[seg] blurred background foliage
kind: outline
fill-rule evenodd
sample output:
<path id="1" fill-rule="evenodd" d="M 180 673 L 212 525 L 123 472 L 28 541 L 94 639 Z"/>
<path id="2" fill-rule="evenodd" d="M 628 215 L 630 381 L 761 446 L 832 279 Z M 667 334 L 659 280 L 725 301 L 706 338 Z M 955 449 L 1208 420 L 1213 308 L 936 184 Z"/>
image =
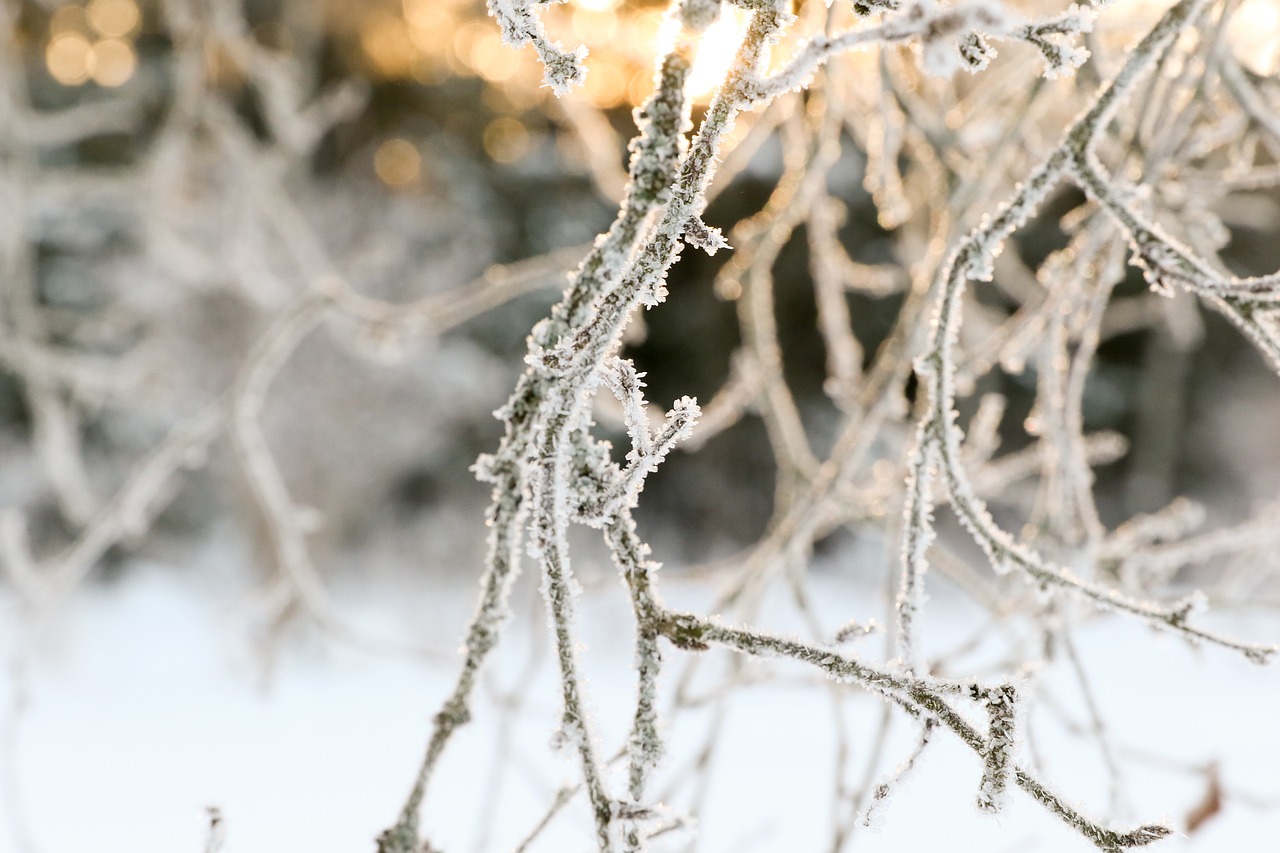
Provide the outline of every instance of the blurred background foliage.
<path id="1" fill-rule="evenodd" d="M 167 431 L 233 380 L 245 350 L 305 276 L 278 226 L 285 197 L 343 275 L 368 295 L 403 301 L 464 286 L 488 269 L 587 242 L 608 223 L 622 185 L 632 109 L 649 93 L 664 4 L 647 0 L 586 0 L 545 10 L 552 35 L 591 50 L 585 87 L 560 101 L 550 96 L 531 51 L 506 48 L 481 4 L 470 0 L 171 2 L 96 0 L 83 3 L 10 2 L 3 152 L 7 350 L 0 354 L 0 486 L 5 504 L 26 509 L 36 552 L 64 544 Z M 429 564 L 457 566 L 476 557 L 483 491 L 466 469 L 498 436 L 489 412 L 502 403 L 521 366 L 526 333 L 556 295 L 563 273 L 541 276 L 540 287 L 438 338 L 348 329 L 337 322 L 306 340 L 274 385 L 267 421 L 293 496 L 324 520 L 313 537 L 336 562 L 385 566 Z M 1085 399 L 1086 430 L 1119 430 L 1137 450 L 1100 473 L 1100 501 L 1110 519 L 1158 508 L 1179 492 L 1208 498 L 1222 518 L 1238 518 L 1261 496 L 1259 465 L 1277 438 L 1274 407 L 1246 413 L 1261 444 L 1216 440 L 1221 415 L 1264 381 L 1261 364 L 1223 320 L 1192 311 L 1171 327 L 1139 324 L 1103 344 Z M 747 418 L 707 447 L 656 474 L 639 514 L 651 537 L 697 560 L 753 540 L 770 516 L 775 469 L 759 419 Z M 629 347 L 658 401 L 689 393 L 708 400 L 725 381 L 739 336 L 732 294 L 711 287 L 724 258 L 688 254 L 672 274 L 670 303 L 647 316 Z M 836 418 L 823 389 L 824 358 L 802 229 L 791 236 L 775 264 L 776 312 L 788 377 L 815 437 Z M 264 549 L 240 479 L 215 443 L 215 461 L 188 477 L 146 546 L 176 556 L 195 537 L 228 534 L 249 556 Z M 839 238 L 856 262 L 901 266 L 910 263 L 864 187 L 865 153 L 847 132 L 829 191 L 847 207 Z M 1278 197 L 1262 191 L 1225 216 L 1233 232 L 1226 258 L 1243 274 L 1280 267 Z M 783 171 L 777 139 L 767 141 L 711 206 L 707 221 L 726 228 L 759 210 Z M 695 123 L 723 70 L 745 19 L 729 13 L 714 27 L 694 75 Z M 903 296 L 849 293 L 850 314 L 869 360 L 891 329 Z M 1029 269 L 1066 242 L 1057 220 L 1082 204 L 1079 194 L 1065 193 L 1016 240 Z M 1011 402 L 1005 439 L 1017 448 L 1035 397 L 1034 367 L 993 372 L 986 381 Z M 74 368 L 66 382 L 33 383 L 21 342 Z M 1245 53 L 1258 74 L 1273 70 L 1278 41 L 1261 25 Z M 1005 317 L 1018 307 L 1008 293 L 984 286 L 978 300 Z M 1141 296 L 1144 284 L 1134 271 L 1117 295 Z"/>

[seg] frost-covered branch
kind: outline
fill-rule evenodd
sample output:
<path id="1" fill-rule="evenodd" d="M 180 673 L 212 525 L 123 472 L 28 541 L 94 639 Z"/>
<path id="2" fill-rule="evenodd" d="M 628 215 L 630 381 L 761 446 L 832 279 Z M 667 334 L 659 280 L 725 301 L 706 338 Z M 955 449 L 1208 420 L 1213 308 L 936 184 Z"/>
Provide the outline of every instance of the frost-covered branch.
<path id="1" fill-rule="evenodd" d="M 1202 640 L 1233 649 L 1260 663 L 1274 657 L 1277 647 L 1241 642 L 1186 624 L 1195 607 L 1191 600 L 1165 606 L 1137 600 L 1084 579 L 1073 570 L 1051 564 L 1033 549 L 1018 543 L 996 525 L 983 501 L 974 493 L 960 453 L 961 432 L 955 421 L 955 376 L 954 351 L 961 322 L 961 296 L 970 279 L 990 279 L 994 258 L 1009 235 L 1029 219 L 1056 185 L 1090 157 L 1106 125 L 1140 75 L 1153 65 L 1173 38 L 1191 25 L 1203 3 L 1198 0 L 1185 0 L 1172 7 L 1132 51 L 1124 65 L 1098 95 L 1091 107 L 1067 130 L 1058 146 L 1048 155 L 998 213 L 972 232 L 955 250 L 940 276 L 941 290 L 931 345 L 916 365 L 929 390 L 929 406 L 920 421 L 916 452 L 919 460 L 938 454 L 949 494 L 949 503 L 998 571 L 1019 568 L 1040 586 L 1071 591 L 1100 606 L 1125 612 L 1195 640 Z M 918 508 L 926 498 L 917 489 L 910 492 L 906 513 L 906 579 L 919 576 L 924 547 L 931 530 L 930 520 Z M 903 619 L 909 622 L 913 609 L 908 605 Z M 1143 232 L 1155 240 L 1154 232 Z"/>
<path id="2" fill-rule="evenodd" d="M 1165 826 L 1113 829 L 1046 784 L 1030 709 L 1055 704 L 1048 681 L 1068 666 L 1090 716 L 1072 732 L 1103 752 L 1116 802 L 1127 758 L 1102 711 L 1109 703 L 1072 644 L 1078 626 L 1109 613 L 1263 663 L 1277 652 L 1198 612 L 1243 597 L 1233 581 L 1276 541 L 1275 506 L 1235 519 L 1234 506 L 1122 495 L 1155 466 L 1145 424 L 1165 425 L 1184 393 L 1158 377 L 1221 332 L 1200 319 L 1201 304 L 1224 315 L 1280 367 L 1280 276 L 1251 273 L 1234 236 L 1267 223 L 1280 148 L 1274 82 L 1250 71 L 1226 34 L 1235 2 L 1177 1 L 1133 47 L 1122 11 L 1049 0 L 885 0 L 798 4 L 783 0 L 671 0 L 645 98 L 632 75 L 653 10 L 636 4 L 490 0 L 485 4 L 415 2 L 369 12 L 367 32 L 330 34 L 307 0 L 288 0 L 294 28 L 259 26 L 232 0 L 166 0 L 148 48 L 165 56 L 154 93 L 140 85 L 116 97 L 31 76 L 54 37 L 52 17 L 34 42 L 6 41 L 0 90 L 3 216 L 0 367 L 17 403 L 4 428 L 33 460 L 7 471 L 0 561 L 24 608 L 60 602 L 112 556 L 172 533 L 165 514 L 223 501 L 268 567 L 262 607 L 273 624 L 297 610 L 341 640 L 360 639 L 329 590 L 329 575 L 392 522 L 384 506 L 435 501 L 427 456 L 473 435 L 494 377 L 521 373 L 498 416 L 504 434 L 472 470 L 490 489 L 482 588 L 406 796 L 377 842 L 380 853 L 434 850 L 421 819 L 459 731 L 493 701 L 504 723 L 532 710 L 539 654 L 514 692 L 497 694 L 486 668 L 507 637 L 513 589 L 528 564 L 546 617 L 555 735 L 573 778 L 549 785 L 545 815 L 519 847 L 532 849 L 559 821 L 580 820 L 598 850 L 638 853 L 697 827 L 741 697 L 777 684 L 829 701 L 833 853 L 849 849 L 941 741 L 967 746 L 970 802 L 997 813 L 1016 787 L 1103 851 L 1143 846 L 1169 834 Z M 582 526 L 598 531 L 622 580 L 631 671 L 620 725 L 598 722 L 583 633 L 601 577 L 596 554 L 577 550 Z M 408 354 L 400 410 L 415 429 L 376 485 L 326 494 L 327 484 L 398 438 L 376 417 L 363 440 L 339 445 L 326 430 L 349 421 L 308 405 L 363 415 L 373 371 Z M 592 243 L 546 252 L 595 228 L 591 203 L 507 211 L 530 185 L 541 191 L 564 142 L 593 148 L 575 173 L 584 195 L 607 196 L 617 213 Z M 430 98 L 421 139 L 383 139 L 387 91 L 439 85 L 472 101 L 483 123 L 456 133 Z M 647 327 L 662 350 L 674 326 L 703 387 L 670 386 L 669 366 L 635 343 Z M 532 329 L 514 372 L 501 372 L 529 303 L 572 266 L 562 297 Z M 64 164 L 128 135 L 128 163 L 96 174 Z M 517 746 L 506 730 L 490 763 L 494 816 Z M 372 83 L 334 79 L 332 44 L 351 44 Z M 618 99 L 638 104 L 623 175 Z M 696 606 L 663 590 L 711 579 L 721 583 Z M 882 743 L 904 721 L 919 735 L 897 755 Z M 1110 358 L 1135 342 L 1146 349 L 1146 372 Z M 935 586 L 967 602 L 958 634 Z M 854 730 L 857 702 L 876 706 L 879 731 Z M 355 379 L 338 377 L 352 352 L 378 359 Z M 453 523 L 454 496 L 414 523 Z M 723 51 L 733 55 L 709 93 L 702 79 Z M 278 422 L 293 418 L 314 443 L 288 441 Z M 502 326 L 458 328 L 503 305 Z M 535 247 L 546 254 L 484 269 L 486 262 Z M 553 95 L 567 99 L 546 123 L 529 121 Z M 500 144 L 508 130 L 529 145 L 522 159 Z M 682 543 L 711 562 L 678 566 Z M 677 553 L 660 570 L 648 541 Z M 459 43 L 432 53 L 448 25 Z"/>

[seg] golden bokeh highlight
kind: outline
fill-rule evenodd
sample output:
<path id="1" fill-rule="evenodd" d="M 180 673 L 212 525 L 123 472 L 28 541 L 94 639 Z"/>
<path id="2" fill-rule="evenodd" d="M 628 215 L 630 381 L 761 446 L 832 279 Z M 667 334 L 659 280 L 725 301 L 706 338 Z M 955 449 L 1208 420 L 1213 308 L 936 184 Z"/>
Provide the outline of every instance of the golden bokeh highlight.
<path id="1" fill-rule="evenodd" d="M 620 24 L 619 17 L 611 12 L 593 10 L 586 7 L 575 8 L 571 15 L 571 24 L 574 36 L 585 43 L 603 42 L 613 38 L 617 35 Z"/>
<path id="2" fill-rule="evenodd" d="M 354 12 L 359 48 L 372 73 L 385 79 L 414 79 L 425 84 L 437 84 L 450 75 L 477 77 L 503 89 L 513 102 L 528 103 L 547 96 L 531 51 L 504 46 L 495 26 L 476 0 L 400 0 L 399 9 L 384 5 Z M 548 4 L 542 14 L 553 36 L 566 44 L 583 44 L 590 50 L 585 86 L 574 94 L 601 108 L 619 108 L 640 103 L 652 90 L 652 57 L 664 40 L 661 30 L 664 14 L 657 6 L 638 8 L 621 0 L 576 0 L 570 5 Z M 136 73 L 138 58 L 130 39 L 143 24 L 140 0 L 88 0 L 86 4 L 66 3 L 52 11 L 45 60 L 51 76 L 63 85 L 80 85 L 90 80 L 104 86 L 120 86 Z M 1230 20 L 1229 38 L 1240 61 L 1256 74 L 1270 77 L 1280 71 L 1280 0 L 1243 0 Z M 691 75 L 690 92 L 697 102 L 707 103 L 727 71 L 744 31 L 749 13 L 729 5 L 705 35 Z M 1134 0 L 1124 10 L 1136 25 L 1167 7 L 1165 0 Z M 285 52 L 291 48 L 285 27 L 273 26 L 254 36 L 266 46 Z"/>
<path id="3" fill-rule="evenodd" d="M 626 103 L 628 98 L 630 78 L 625 64 L 607 57 L 598 57 L 587 76 L 584 84 L 588 97 L 598 106 L 606 108 L 620 106 Z"/>
<path id="4" fill-rule="evenodd" d="M 379 146 L 374 155 L 374 167 L 377 177 L 385 184 L 392 187 L 405 187 L 417 181 L 421 172 L 421 157 L 416 147 L 406 139 L 393 138 L 385 141 Z"/>
<path id="5" fill-rule="evenodd" d="M 121 86 L 133 76 L 137 66 L 137 57 L 132 45 L 125 40 L 112 38 L 100 41 L 93 45 L 90 78 L 99 85 L 108 88 Z"/>
<path id="6" fill-rule="evenodd" d="M 91 0 L 84 10 L 89 24 L 100 36 L 109 39 L 123 38 L 133 32 L 140 22 L 141 14 L 135 0 Z"/>
<path id="7" fill-rule="evenodd" d="M 455 24 L 455 12 L 451 6 L 438 0 L 404 0 L 403 5 L 404 18 L 414 28 L 423 31 L 425 36 L 432 36 L 440 42 L 445 41 Z"/>
<path id="8" fill-rule="evenodd" d="M 479 78 L 502 92 L 510 104 L 532 109 L 549 95 L 543 83 L 543 72 L 531 50 L 504 45 L 496 26 L 475 0 L 400 0 L 399 15 L 384 8 L 359 15 L 356 36 L 363 58 L 377 76 L 387 79 L 413 79 L 430 86 L 451 76 Z M 639 9 L 620 0 L 576 0 L 571 4 L 548 4 L 541 14 L 551 36 L 562 44 L 588 47 L 586 84 L 571 95 L 601 108 L 623 108 L 643 101 L 652 89 L 652 59 L 664 13 L 655 6 Z"/>
<path id="9" fill-rule="evenodd" d="M 479 19 L 459 26 L 449 41 L 447 59 L 450 70 L 459 75 L 475 76 L 476 71 L 474 63 L 478 47 L 485 39 L 494 34 L 493 28 Z M 515 51 L 504 45 L 504 49 Z"/>
<path id="10" fill-rule="evenodd" d="M 64 85 L 79 85 L 87 81 L 93 71 L 94 59 L 93 45 L 85 35 L 74 31 L 63 31 L 54 36 L 50 41 L 45 52 L 46 65 L 51 76 L 58 82 Z"/>
<path id="11" fill-rule="evenodd" d="M 410 37 L 408 23 L 398 15 L 382 14 L 374 16 L 361 32 L 361 48 L 373 71 L 380 76 L 387 78 L 402 78 L 411 76 L 417 51 Z"/>
<path id="12" fill-rule="evenodd" d="M 482 77 L 490 82 L 504 82 L 512 79 L 521 69 L 521 53 L 503 44 L 500 35 L 493 30 L 480 36 L 472 41 L 465 62 Z"/>
<path id="13" fill-rule="evenodd" d="M 521 122 L 511 116 L 501 116 L 488 123 L 483 133 L 483 143 L 485 151 L 494 161 L 504 164 L 510 164 L 518 161 L 528 153 L 532 146 L 532 140 L 528 131 Z"/>
<path id="14" fill-rule="evenodd" d="M 123 85 L 135 75 L 138 65 L 138 57 L 130 36 L 141 24 L 141 12 L 136 0 L 92 0 L 87 5 L 67 4 L 55 9 L 49 20 L 49 40 L 46 46 L 44 60 L 49 74 L 62 85 L 78 86 L 91 81 L 102 87 L 111 88 Z"/>

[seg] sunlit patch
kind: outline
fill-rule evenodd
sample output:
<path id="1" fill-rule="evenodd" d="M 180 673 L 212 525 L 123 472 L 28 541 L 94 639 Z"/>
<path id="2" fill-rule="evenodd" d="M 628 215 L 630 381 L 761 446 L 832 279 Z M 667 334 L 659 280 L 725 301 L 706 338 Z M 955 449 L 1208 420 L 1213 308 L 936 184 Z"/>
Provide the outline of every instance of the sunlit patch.
<path id="1" fill-rule="evenodd" d="M 577 0 L 576 7 L 596 12 L 602 12 L 612 10 L 616 8 L 621 4 L 621 0 Z"/>
<path id="2" fill-rule="evenodd" d="M 689 93 L 698 101 L 707 102 L 726 76 L 744 36 L 750 15 L 739 8 L 726 6 L 719 19 L 706 30 L 699 43 L 695 60 L 689 78 Z"/>
<path id="3" fill-rule="evenodd" d="M 1228 27 L 1228 34 L 1235 54 L 1241 63 L 1257 74 L 1269 76 L 1280 70 L 1280 7 L 1275 0 L 1245 0 L 1233 16 Z"/>

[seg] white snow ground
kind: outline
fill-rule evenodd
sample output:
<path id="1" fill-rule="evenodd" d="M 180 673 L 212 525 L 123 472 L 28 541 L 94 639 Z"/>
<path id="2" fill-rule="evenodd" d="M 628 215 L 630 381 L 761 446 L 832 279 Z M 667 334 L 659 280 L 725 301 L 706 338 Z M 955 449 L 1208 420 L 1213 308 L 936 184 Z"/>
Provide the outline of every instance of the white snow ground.
<path id="1" fill-rule="evenodd" d="M 0 849 L 17 853 L 197 853 L 205 849 L 205 807 L 216 804 L 225 816 L 225 853 L 372 851 L 374 836 L 395 818 L 427 735 L 430 720 L 453 681 L 454 660 L 435 663 L 363 651 L 317 638 L 287 643 L 264 683 L 261 660 L 246 644 L 232 588 L 170 568 L 141 567 L 117 583 L 84 589 L 30 643 L 12 598 L 0 598 L 1 650 L 14 667 L 3 681 L 3 809 L 0 813 Z M 1196 831 L 1149 848 L 1160 852 L 1280 850 L 1280 677 L 1218 650 L 1198 650 L 1117 619 L 1106 619 L 1076 633 L 1115 743 L 1165 756 L 1171 767 L 1146 767 L 1122 755 L 1132 802 L 1124 824 L 1164 819 L 1178 826 L 1205 796 L 1205 776 L 1181 769 L 1218 761 L 1226 793 L 1222 811 Z M 710 853 L 827 850 L 833 759 L 831 704 L 823 686 L 795 680 L 745 690 L 727 714 L 699 849 Z M 574 778 L 573 765 L 547 747 L 557 710 L 554 686 L 543 666 L 518 721 L 506 728 L 491 702 L 480 702 L 476 721 L 455 737 L 431 787 L 424 826 L 436 848 L 453 853 L 510 849 L 536 822 L 561 781 Z M 973 806 L 980 767 L 974 756 L 942 732 L 911 782 L 890 799 L 881 832 L 860 831 L 850 849 L 857 851 L 1085 851 L 1093 848 L 1019 791 L 999 818 L 982 817 Z M 472 586 L 381 582 L 336 591 L 354 622 L 444 648 L 456 645 L 471 609 Z M 625 602 L 608 577 L 583 603 L 585 654 L 597 716 L 609 752 L 626 733 L 631 692 L 629 626 Z M 1098 747 L 1038 715 L 1033 722 L 1047 780 L 1094 816 L 1107 813 L 1108 793 Z M 837 614 L 878 615 L 876 592 L 827 577 L 820 598 Z M 846 707 L 855 757 L 866 755 L 880 704 L 851 687 Z M 671 757 L 659 788 L 679 774 L 710 716 L 698 711 L 669 732 Z M 497 667 L 506 686 L 516 682 L 525 658 L 545 652 L 545 642 L 518 623 Z M 532 850 L 589 851 L 582 813 L 569 809 Z M 962 616 L 939 589 L 930 605 L 926 632 L 938 642 L 965 634 Z M 1068 669 L 1058 664 L 1044 682 L 1082 720 L 1085 716 Z M 495 783 L 493 755 L 503 731 L 516 746 L 514 768 Z M 886 755 L 891 766 L 910 752 L 911 725 L 898 719 Z M 1280 639 L 1280 618 L 1229 624 L 1259 639 Z M 535 604 L 525 583 L 517 595 L 519 613 Z M 675 833 L 670 849 L 682 849 L 689 836 Z M 678 583 L 668 581 L 667 597 L 682 598 Z"/>

